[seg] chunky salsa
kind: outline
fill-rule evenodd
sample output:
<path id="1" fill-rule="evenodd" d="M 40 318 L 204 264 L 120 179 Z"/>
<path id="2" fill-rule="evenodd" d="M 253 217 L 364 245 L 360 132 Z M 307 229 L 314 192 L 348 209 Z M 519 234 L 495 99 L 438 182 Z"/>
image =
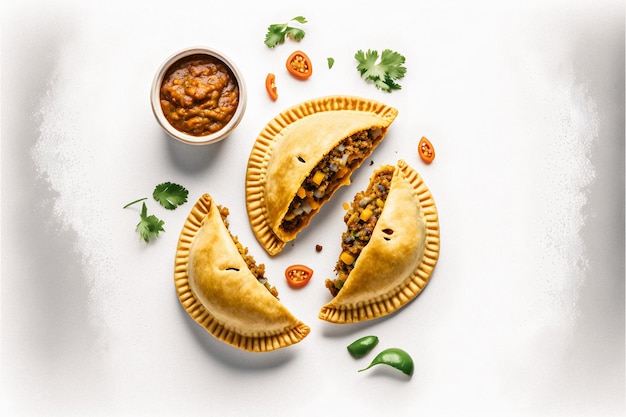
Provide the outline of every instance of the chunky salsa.
<path id="1" fill-rule="evenodd" d="M 178 130 L 193 136 L 205 136 L 217 132 L 227 125 L 234 115 L 239 103 L 239 86 L 233 73 L 223 61 L 209 55 L 195 54 L 177 61 L 165 74 L 160 91 L 160 103 L 165 116 L 169 123 Z"/>

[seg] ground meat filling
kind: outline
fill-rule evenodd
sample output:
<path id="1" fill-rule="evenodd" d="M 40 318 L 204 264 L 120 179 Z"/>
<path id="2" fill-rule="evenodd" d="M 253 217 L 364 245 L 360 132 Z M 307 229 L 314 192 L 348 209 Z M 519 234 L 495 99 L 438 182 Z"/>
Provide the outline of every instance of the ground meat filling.
<path id="1" fill-rule="evenodd" d="M 271 286 L 268 280 L 265 276 L 265 264 L 257 264 L 255 260 L 248 252 L 248 248 L 244 247 L 238 240 L 238 237 L 229 232 L 230 236 L 238 249 L 239 253 L 245 261 L 248 268 L 260 283 L 264 285 L 267 289 L 274 297 L 278 298 L 278 290 L 273 286 Z M 228 230 L 229 225 L 227 218 L 229 214 L 229 209 L 225 207 L 218 205 L 218 210 L 223 221 Z"/>
<path id="2" fill-rule="evenodd" d="M 395 170 L 394 166 L 384 166 L 375 172 L 367 189 L 356 194 L 354 200 L 343 217 L 348 229 L 342 234 L 341 253 L 335 267 L 337 278 L 333 280 L 327 278 L 326 285 L 333 297 L 337 295 L 351 272 L 358 257 L 362 250 L 368 243 L 375 227 L 377 221 L 381 214 L 390 189 L 391 181 Z"/>
<path id="3" fill-rule="evenodd" d="M 319 208 L 325 197 L 333 193 L 338 187 L 344 177 L 352 172 L 371 152 L 382 135 L 380 128 L 358 132 L 346 138 L 327 154 L 323 158 L 316 166 L 305 180 L 291 203 L 286 215 L 281 224 L 282 229 L 287 232 L 297 231 L 313 210 Z M 306 162 L 300 158 L 302 162 Z"/>

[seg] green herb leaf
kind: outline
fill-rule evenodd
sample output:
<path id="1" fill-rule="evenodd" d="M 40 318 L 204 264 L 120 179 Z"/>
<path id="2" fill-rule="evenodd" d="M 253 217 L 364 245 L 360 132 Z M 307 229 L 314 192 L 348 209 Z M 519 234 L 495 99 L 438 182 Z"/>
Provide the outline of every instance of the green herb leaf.
<path id="1" fill-rule="evenodd" d="M 153 192 L 153 198 L 159 202 L 163 207 L 169 210 L 172 210 L 181 205 L 187 202 L 188 190 L 181 185 L 169 182 L 165 182 L 156 186 Z"/>
<path id="2" fill-rule="evenodd" d="M 294 21 L 303 24 L 308 22 L 303 16 L 298 16 L 285 23 L 277 24 L 272 24 L 268 26 L 268 31 L 265 37 L 264 43 L 270 48 L 272 48 L 279 44 L 284 43 L 285 39 L 289 38 L 298 42 L 304 38 L 305 33 L 301 28 L 290 26 L 290 23 Z"/>
<path id="3" fill-rule="evenodd" d="M 160 231 L 164 231 L 164 221 L 160 220 L 156 216 L 147 214 L 147 207 L 144 201 L 142 204 L 142 210 L 140 215 L 141 219 L 137 225 L 136 230 L 140 235 L 141 239 L 148 243 L 152 240 L 158 237 Z"/>
<path id="4" fill-rule="evenodd" d="M 387 92 L 401 89 L 401 86 L 395 81 L 403 78 L 406 72 L 405 61 L 405 57 L 399 53 L 386 48 L 380 55 L 377 50 L 369 50 L 365 52 L 358 50 L 354 57 L 358 62 L 357 69 L 363 79 L 372 81 L 377 88 Z"/>
<path id="5" fill-rule="evenodd" d="M 290 38 L 295 41 L 298 42 L 304 38 L 305 34 L 305 32 L 301 29 L 293 27 L 289 27 L 286 29 L 285 36 L 288 38 Z"/>
<path id="6" fill-rule="evenodd" d="M 302 24 L 307 23 L 307 21 L 305 17 L 301 16 L 297 16 L 292 19 L 293 22 L 294 20 Z"/>
<path id="7" fill-rule="evenodd" d="M 274 29 L 270 26 L 266 35 L 265 39 L 265 43 L 269 48 L 273 48 L 274 47 L 278 44 L 284 42 L 285 35 L 284 34 L 280 28 L 280 30 L 275 28 Z"/>
<path id="8" fill-rule="evenodd" d="M 330 70 L 333 66 L 335 61 L 334 58 L 330 57 L 327 58 L 328 67 Z"/>

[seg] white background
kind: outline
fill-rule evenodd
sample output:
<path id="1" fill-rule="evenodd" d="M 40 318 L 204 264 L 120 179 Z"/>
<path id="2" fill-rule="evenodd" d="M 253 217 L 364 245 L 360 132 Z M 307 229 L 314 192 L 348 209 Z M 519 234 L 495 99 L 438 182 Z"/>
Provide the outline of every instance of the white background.
<path id="1" fill-rule="evenodd" d="M 409 8 L 381 1 L 243 2 L 236 1 L 134 2 L 26 1 L 3 1 L 1 31 L 1 410 L 7 416 L 184 416 L 403 415 L 442 416 L 619 416 L 624 414 L 624 6 L 621 1 L 417 1 Z M 385 141 L 296 241 L 277 257 L 268 258 L 250 231 L 244 204 L 244 179 L 248 153 L 259 131 L 276 113 L 298 102 L 328 94 L 353 94 L 383 101 L 400 109 Z M 431 282 L 417 299 L 393 316 L 363 325 L 337 326 L 317 320 L 318 309 L 329 299 L 323 280 L 332 276 L 343 226 L 341 203 L 365 186 L 374 166 L 404 159 L 422 174 L 438 205 L 441 229 L 441 255 Z M 301 344 L 265 355 L 242 352 L 216 341 L 185 314 L 173 287 L 173 259 L 178 234 L 191 205 L 205 191 L 231 210 L 231 229 L 265 267 L 284 304 L 313 330 Z M 249 87 L 247 112 L 237 131 L 226 141 L 203 148 L 174 142 L 160 130 L 150 110 L 149 87 L 159 65 L 172 52 L 193 45 L 210 45 L 237 62 Z M 166 232 L 147 246 L 134 231 L 140 207 L 121 209 L 129 201 L 146 196 L 162 181 L 175 181 L 190 189 L 190 202 L 171 213 L 148 201 L 149 211 L 164 220 Z M 388 49 L 405 54 L 408 71 L 400 90 L 387 95 L 360 79 L 353 56 L 358 49 Z M 410 380 L 388 367 L 358 373 L 378 351 L 395 345 L 412 354 L 416 369 Z M 284 22 L 299 14 L 307 17 L 305 40 L 268 49 L 263 43 L 268 24 Z M 304 83 L 287 76 L 283 62 L 294 49 L 303 49 L 313 61 L 315 75 Z M 295 262 L 310 265 L 316 272 L 308 287 L 295 291 L 286 286 L 282 271 Z M 355 361 L 344 347 L 365 334 L 377 334 L 381 343 L 369 357 Z M 438 153 L 429 167 L 419 161 L 415 148 L 420 136 L 430 137 Z M 266 72 L 276 72 L 280 99 L 271 103 L 263 89 Z M 327 68 L 326 57 L 335 58 L 333 69 Z"/>

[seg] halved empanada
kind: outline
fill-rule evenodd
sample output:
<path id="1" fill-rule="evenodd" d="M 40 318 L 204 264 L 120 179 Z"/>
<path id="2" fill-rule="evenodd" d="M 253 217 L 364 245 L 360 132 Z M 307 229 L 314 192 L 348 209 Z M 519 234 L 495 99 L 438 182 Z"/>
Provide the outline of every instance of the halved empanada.
<path id="1" fill-rule="evenodd" d="M 347 228 L 342 237 L 342 251 L 335 268 L 338 275 L 334 280 L 326 279 L 326 284 L 334 298 L 319 310 L 319 318 L 334 323 L 352 323 L 379 318 L 395 312 L 417 296 L 428 283 L 439 256 L 439 226 L 437 209 L 431 193 L 418 173 L 401 159 L 396 166 L 385 165 L 375 171 L 366 190 L 357 193 L 344 218 Z"/>
<path id="2" fill-rule="evenodd" d="M 257 138 L 249 157 L 246 176 L 246 204 L 251 227 L 260 243 L 271 256 L 279 253 L 287 242 L 295 239 L 298 233 L 306 227 L 312 218 L 340 187 L 350 183 L 350 176 L 372 152 L 385 136 L 390 125 L 395 119 L 398 113 L 395 108 L 373 100 L 347 96 L 330 96 L 307 101 L 283 111 L 265 126 Z"/>
<path id="3" fill-rule="evenodd" d="M 205 194 L 197 201 L 186 220 L 179 238 L 175 261 L 175 285 L 180 301 L 190 316 L 217 339 L 243 350 L 257 352 L 265 352 L 285 347 L 301 341 L 310 331 L 309 327 L 294 317 L 278 299 L 276 290 L 267 283 L 263 265 L 257 265 L 235 236 L 230 233 L 226 219 L 228 210 L 215 204 L 210 195 Z"/>

